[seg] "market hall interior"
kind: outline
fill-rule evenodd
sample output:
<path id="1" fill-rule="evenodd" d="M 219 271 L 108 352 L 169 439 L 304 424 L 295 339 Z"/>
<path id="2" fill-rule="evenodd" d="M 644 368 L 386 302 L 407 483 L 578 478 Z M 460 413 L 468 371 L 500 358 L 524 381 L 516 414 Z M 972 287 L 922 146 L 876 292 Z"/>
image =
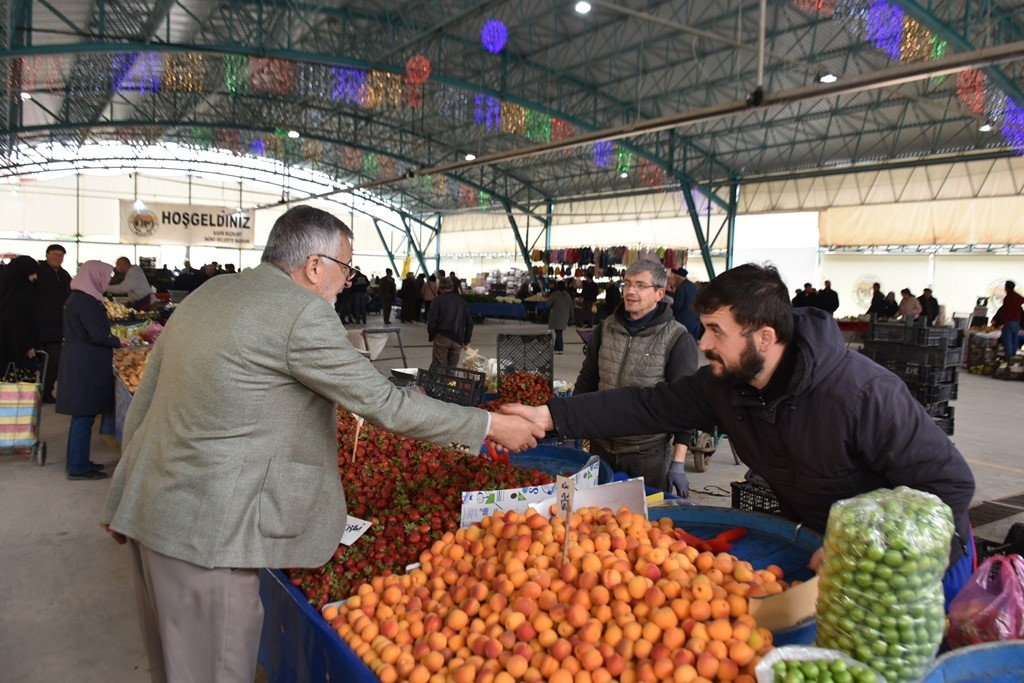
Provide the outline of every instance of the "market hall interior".
<path id="1" fill-rule="evenodd" d="M 42 468 L 20 455 L 0 455 L 0 498 L 2 502 L 0 596 L 4 606 L 0 629 L 0 680 L 12 683 L 70 680 L 80 683 L 135 683 L 149 680 L 144 649 L 137 622 L 127 549 L 113 542 L 99 527 L 99 516 L 110 481 L 68 481 L 63 470 L 69 417 L 55 414 L 51 404 L 45 404 L 41 415 L 40 438 L 48 443 L 48 461 Z M 1012 523 L 1024 521 L 1024 462 L 1020 457 L 1018 425 L 1024 385 L 961 372 L 954 440 L 973 470 L 977 486 L 973 506 L 979 509 L 974 533 L 982 538 L 1001 542 Z M 723 440 L 703 474 L 689 469 L 692 500 L 699 505 L 730 506 L 730 482 L 742 479 L 747 468 L 735 464 L 728 446 Z M 486 357 L 494 357 L 499 333 L 530 334 L 546 332 L 546 327 L 528 323 L 488 321 L 476 326 L 473 345 Z M 413 323 L 400 326 L 409 366 L 429 367 L 431 352 L 425 325 Z M 555 380 L 574 381 L 583 359 L 582 341 L 571 333 L 566 335 L 566 353 L 555 357 Z M 94 435 L 92 458 L 112 471 L 120 452 L 112 437 Z M 386 360 L 374 363 L 385 375 L 402 362 Z M 266 680 L 261 669 L 256 680 Z"/>

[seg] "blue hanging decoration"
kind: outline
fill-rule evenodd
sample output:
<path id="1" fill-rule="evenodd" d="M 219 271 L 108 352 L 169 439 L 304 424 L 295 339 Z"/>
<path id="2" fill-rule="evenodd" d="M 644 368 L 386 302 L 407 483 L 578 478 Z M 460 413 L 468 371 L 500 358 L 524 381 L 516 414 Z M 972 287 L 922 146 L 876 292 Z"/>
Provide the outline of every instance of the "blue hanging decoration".
<path id="1" fill-rule="evenodd" d="M 330 97 L 334 101 L 340 101 L 360 105 L 360 93 L 365 89 L 367 77 L 366 70 L 339 67 L 332 67 L 332 73 L 334 82 Z"/>
<path id="2" fill-rule="evenodd" d="M 499 98 L 491 97 L 479 93 L 475 95 L 474 124 L 478 126 L 485 126 L 486 130 L 491 131 L 496 131 L 500 128 L 501 120 L 501 102 Z"/>
<path id="3" fill-rule="evenodd" d="M 866 17 L 866 39 L 876 47 L 885 51 L 891 59 L 896 61 L 900 60 L 904 13 L 900 8 L 892 6 L 883 0 L 877 0 L 868 9 Z"/>
<path id="4" fill-rule="evenodd" d="M 485 23 L 481 31 L 481 41 L 485 49 L 492 54 L 498 54 L 503 50 L 507 42 L 508 36 L 508 31 L 506 25 L 502 22 L 495 19 L 491 19 Z"/>
<path id="5" fill-rule="evenodd" d="M 1001 127 L 1001 132 L 1004 138 L 1011 146 L 1017 155 L 1024 156 L 1024 107 L 1018 104 L 1011 98 L 1006 98 L 1006 109 L 1004 118 Z"/>
<path id="6" fill-rule="evenodd" d="M 262 139 L 258 138 L 253 141 L 251 145 L 251 149 L 254 155 L 261 157 L 265 156 L 265 145 Z"/>
<path id="7" fill-rule="evenodd" d="M 600 168 L 605 168 L 609 167 L 611 163 L 614 144 L 609 141 L 599 141 L 594 144 L 593 151 L 593 160 L 595 165 Z"/>

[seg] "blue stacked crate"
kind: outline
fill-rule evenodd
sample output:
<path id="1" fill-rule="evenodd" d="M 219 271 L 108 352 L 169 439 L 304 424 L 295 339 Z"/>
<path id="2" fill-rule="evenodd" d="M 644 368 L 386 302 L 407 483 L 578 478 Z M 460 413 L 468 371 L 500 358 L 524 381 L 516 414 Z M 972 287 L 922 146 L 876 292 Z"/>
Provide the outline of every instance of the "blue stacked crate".
<path id="1" fill-rule="evenodd" d="M 948 404 L 958 397 L 958 370 L 964 359 L 963 331 L 952 327 L 930 327 L 923 318 L 917 322 L 880 322 L 873 316 L 870 322 L 867 337 L 862 353 L 899 376 L 939 427 L 950 436 L 954 430 L 954 408 Z"/>

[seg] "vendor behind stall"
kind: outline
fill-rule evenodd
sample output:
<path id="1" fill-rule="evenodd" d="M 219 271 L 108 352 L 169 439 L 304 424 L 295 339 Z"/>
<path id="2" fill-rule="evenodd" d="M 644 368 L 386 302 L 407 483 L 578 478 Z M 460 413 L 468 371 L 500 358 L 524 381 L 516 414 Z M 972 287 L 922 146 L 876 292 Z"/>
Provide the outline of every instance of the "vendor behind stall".
<path id="1" fill-rule="evenodd" d="M 817 308 L 792 309 L 785 286 L 775 268 L 748 264 L 727 271 L 712 281 L 698 296 L 696 306 L 706 331 L 699 345 L 711 363 L 693 375 L 647 388 L 627 387 L 565 399 L 555 398 L 541 407 L 507 406 L 502 410 L 528 418 L 563 437 L 613 437 L 717 426 L 733 440 L 740 458 L 771 485 L 786 516 L 823 533 L 832 503 L 870 491 L 904 485 L 937 495 L 952 509 L 956 527 L 944 584 L 948 603 L 971 574 L 973 547 L 967 512 L 975 488 L 972 474 L 962 455 L 895 375 L 860 354 L 847 349 L 833 318 Z"/>

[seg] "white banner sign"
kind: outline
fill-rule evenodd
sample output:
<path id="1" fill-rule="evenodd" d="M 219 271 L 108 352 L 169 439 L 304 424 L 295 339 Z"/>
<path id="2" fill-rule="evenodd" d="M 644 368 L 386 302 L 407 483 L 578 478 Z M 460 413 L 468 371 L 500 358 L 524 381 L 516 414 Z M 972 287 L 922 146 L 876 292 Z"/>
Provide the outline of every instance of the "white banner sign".
<path id="1" fill-rule="evenodd" d="M 254 211 L 237 211 L 223 207 L 154 203 L 137 210 L 133 201 L 120 200 L 120 238 L 122 243 L 135 244 L 208 246 L 244 248 L 252 247 L 254 242 Z"/>

